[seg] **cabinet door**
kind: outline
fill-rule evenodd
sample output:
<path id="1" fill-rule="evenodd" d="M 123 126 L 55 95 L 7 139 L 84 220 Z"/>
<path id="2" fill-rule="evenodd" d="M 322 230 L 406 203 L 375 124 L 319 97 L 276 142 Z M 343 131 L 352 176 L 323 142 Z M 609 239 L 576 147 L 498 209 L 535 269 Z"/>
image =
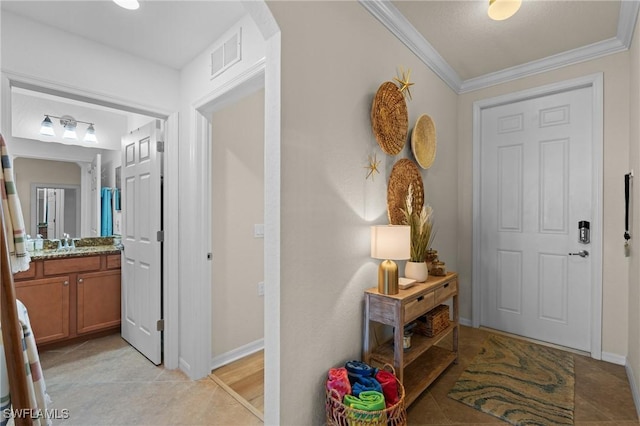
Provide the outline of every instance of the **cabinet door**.
<path id="1" fill-rule="evenodd" d="M 32 330 L 37 344 L 49 343 L 69 337 L 69 303 L 70 299 L 69 282 L 69 275 L 53 278 L 16 282 L 16 296 L 27 308 Z"/>
<path id="2" fill-rule="evenodd" d="M 121 320 L 121 283 L 120 270 L 112 271 L 78 274 L 77 279 L 77 333 L 81 334 L 115 327 L 119 325 Z"/>

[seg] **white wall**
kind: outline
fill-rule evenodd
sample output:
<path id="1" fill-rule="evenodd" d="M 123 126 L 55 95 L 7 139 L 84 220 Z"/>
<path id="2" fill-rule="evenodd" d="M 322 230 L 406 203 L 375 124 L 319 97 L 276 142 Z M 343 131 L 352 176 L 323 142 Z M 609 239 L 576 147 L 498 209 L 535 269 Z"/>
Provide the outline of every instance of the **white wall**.
<path id="1" fill-rule="evenodd" d="M 237 352 L 261 349 L 264 335 L 264 297 L 258 294 L 257 284 L 264 281 L 264 239 L 254 237 L 254 224 L 264 224 L 264 89 L 214 113 L 212 119 L 211 161 L 212 169 L 212 244 L 213 251 L 212 272 L 212 321 L 211 330 L 213 365 L 225 355 L 229 357 Z"/>
<path id="2" fill-rule="evenodd" d="M 164 111 L 168 113 L 175 111 L 179 97 L 179 72 L 87 40 L 69 33 L 36 23 L 9 12 L 3 11 L 1 17 L 1 36 L 2 72 L 14 74 L 21 77 L 31 77 L 73 91 L 79 91 L 94 95 L 98 98 L 140 107 L 154 111 Z"/>
<path id="3" fill-rule="evenodd" d="M 637 410 L 640 414 L 640 279 L 640 225 L 640 93 L 640 28 L 636 22 L 634 35 L 630 49 L 630 102 L 629 106 L 630 118 L 629 151 L 629 169 L 634 171 L 634 176 L 631 188 L 631 197 L 630 232 L 632 237 L 631 242 L 631 256 L 629 262 L 628 325 L 628 339 L 627 370 Z"/>
<path id="4" fill-rule="evenodd" d="M 604 359 L 624 359 L 627 353 L 628 327 L 628 305 L 627 301 L 629 289 L 628 270 L 628 260 L 624 256 L 623 246 L 624 218 L 623 210 L 624 204 L 623 176 L 629 165 L 629 52 L 623 52 L 485 89 L 461 95 L 458 104 L 458 166 L 459 175 L 458 188 L 459 208 L 458 212 L 459 242 L 458 260 L 460 267 L 461 283 L 460 290 L 461 318 L 471 318 L 472 214 L 472 106 L 474 101 L 600 72 L 604 72 L 604 139 L 603 264 L 603 296 L 602 349 Z"/>
<path id="5" fill-rule="evenodd" d="M 209 228 L 202 229 L 202 219 L 209 216 L 209 200 L 201 195 L 209 192 L 209 149 L 198 144 L 198 134 L 193 131 L 207 133 L 206 122 L 202 128 L 197 125 L 198 110 L 217 98 L 226 96 L 240 76 L 255 68 L 265 57 L 265 43 L 262 35 L 251 18 L 245 17 L 219 39 L 224 40 L 241 26 L 243 43 L 242 60 L 214 79 L 210 79 L 210 53 L 219 43 L 214 43 L 183 68 L 180 77 L 180 114 L 179 179 L 181 187 L 189 189 L 180 191 L 179 203 L 181 207 L 181 217 L 191 217 L 195 220 L 181 220 L 180 235 L 180 247 L 190 247 L 190 250 L 182 250 L 179 255 L 181 288 L 179 296 L 180 304 L 180 367 L 192 377 L 201 377 L 209 372 L 211 348 L 211 332 L 203 333 L 194 324 L 205 324 L 210 327 L 211 317 L 206 315 L 211 309 L 211 267 L 206 262 L 206 253 L 212 251 L 210 239 L 202 236 L 209 235 Z"/>
<path id="6" fill-rule="evenodd" d="M 370 113 L 373 96 L 383 82 L 393 80 L 400 66 L 411 70 L 413 100 L 407 100 L 410 128 L 421 113 L 430 114 L 436 124 L 438 142 L 437 155 L 433 168 L 422 172 L 427 198 L 435 210 L 438 234 L 434 243 L 449 268 L 457 270 L 457 151 L 456 94 L 434 74 L 357 2 L 273 2 L 268 4 L 282 32 L 282 112 L 281 259 L 281 383 L 280 424 L 321 424 L 325 421 L 323 385 L 328 369 L 351 359 L 362 359 L 364 290 L 376 286 L 378 261 L 370 258 L 370 225 L 386 223 L 386 185 L 392 166 L 399 158 L 412 157 L 407 148 L 395 158 L 382 154 L 371 131 Z M 381 162 L 381 175 L 365 180 L 367 156 L 374 153 Z"/>

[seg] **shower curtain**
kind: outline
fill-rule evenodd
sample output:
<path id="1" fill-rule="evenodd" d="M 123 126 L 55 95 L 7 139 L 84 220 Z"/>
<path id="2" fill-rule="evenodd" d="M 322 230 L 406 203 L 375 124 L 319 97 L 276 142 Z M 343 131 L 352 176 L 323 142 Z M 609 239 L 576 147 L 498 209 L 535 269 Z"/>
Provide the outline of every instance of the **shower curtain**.
<path id="1" fill-rule="evenodd" d="M 109 236 L 113 235 L 113 229 L 112 206 L 112 189 L 107 187 L 103 187 L 101 191 L 101 236 Z"/>

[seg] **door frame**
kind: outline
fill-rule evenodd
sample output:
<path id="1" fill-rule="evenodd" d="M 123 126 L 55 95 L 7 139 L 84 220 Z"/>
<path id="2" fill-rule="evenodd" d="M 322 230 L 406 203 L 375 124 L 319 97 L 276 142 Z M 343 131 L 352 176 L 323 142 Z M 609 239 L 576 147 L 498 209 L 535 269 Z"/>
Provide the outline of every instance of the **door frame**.
<path id="1" fill-rule="evenodd" d="M 116 98 L 79 87 L 48 81 L 35 77 L 2 69 L 0 76 L 1 93 L 0 108 L 4 113 L 0 119 L 5 136 L 13 139 L 11 129 L 11 90 L 14 86 L 120 110 L 165 120 L 165 154 L 163 158 L 163 167 L 165 179 L 164 195 L 166 199 L 176 199 L 179 192 L 178 177 L 178 150 L 179 134 L 178 129 L 179 121 L 177 112 L 140 104 L 130 99 Z M 168 369 L 178 368 L 179 364 L 179 278 L 179 264 L 178 260 L 179 248 L 179 210 L 177 203 L 167 203 L 163 206 L 164 224 L 164 249 L 161 261 L 163 265 L 162 277 L 163 283 L 163 296 L 162 309 L 164 322 L 163 341 L 162 345 L 164 366 Z M 51 159 L 58 159 L 55 155 Z"/>
<path id="2" fill-rule="evenodd" d="M 480 327 L 481 315 L 481 295 L 485 284 L 480 279 L 480 243 L 481 237 L 480 208 L 481 204 L 480 193 L 480 185 L 481 165 L 480 161 L 481 145 L 481 114 L 484 109 L 583 88 L 590 88 L 592 95 L 592 159 L 592 198 L 593 196 L 591 239 L 591 318 L 591 358 L 602 359 L 602 301 L 603 297 L 602 276 L 602 259 L 603 223 L 602 219 L 603 199 L 603 149 L 604 143 L 603 128 L 603 72 L 590 75 L 482 100 L 473 103 L 473 193 L 472 292 L 472 327 Z"/>

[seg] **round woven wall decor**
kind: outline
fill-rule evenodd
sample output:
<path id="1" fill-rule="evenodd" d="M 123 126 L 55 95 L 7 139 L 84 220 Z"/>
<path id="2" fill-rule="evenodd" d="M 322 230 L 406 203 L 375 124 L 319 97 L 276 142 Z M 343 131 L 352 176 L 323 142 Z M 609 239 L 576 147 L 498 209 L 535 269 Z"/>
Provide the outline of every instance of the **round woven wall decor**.
<path id="1" fill-rule="evenodd" d="M 404 224 L 404 215 L 402 211 L 404 208 L 409 185 L 413 183 L 413 207 L 414 211 L 420 211 L 424 203 L 424 189 L 421 174 L 418 168 L 414 162 L 405 158 L 397 161 L 394 165 L 392 169 L 388 186 L 387 202 L 389 223 L 395 225 L 400 225 Z"/>
<path id="2" fill-rule="evenodd" d="M 405 98 L 403 94 L 394 82 L 385 82 L 379 88 L 374 98 L 371 113 L 372 129 L 378 143 L 384 152 L 390 155 L 397 155 L 403 148 L 406 142 L 408 133 L 408 113 Z"/>
<path id="3" fill-rule="evenodd" d="M 436 148 L 437 146 L 435 124 L 429 115 L 423 114 L 417 120 L 412 132 L 411 141 L 411 148 L 417 163 L 424 169 L 428 169 L 434 162 L 436 155 Z"/>

